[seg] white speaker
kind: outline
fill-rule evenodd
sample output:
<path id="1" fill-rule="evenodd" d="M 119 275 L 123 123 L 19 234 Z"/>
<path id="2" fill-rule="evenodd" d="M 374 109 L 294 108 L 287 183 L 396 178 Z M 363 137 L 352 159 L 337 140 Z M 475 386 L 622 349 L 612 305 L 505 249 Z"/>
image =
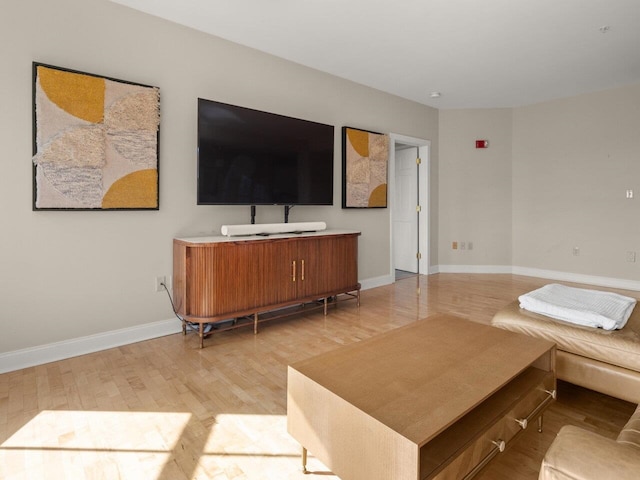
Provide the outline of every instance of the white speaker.
<path id="1" fill-rule="evenodd" d="M 312 231 L 322 231 L 326 229 L 326 222 L 299 222 L 297 223 L 258 224 L 230 225 L 223 225 L 221 228 L 222 235 L 227 236 L 262 235 L 266 235 L 284 233 L 311 232 Z"/>

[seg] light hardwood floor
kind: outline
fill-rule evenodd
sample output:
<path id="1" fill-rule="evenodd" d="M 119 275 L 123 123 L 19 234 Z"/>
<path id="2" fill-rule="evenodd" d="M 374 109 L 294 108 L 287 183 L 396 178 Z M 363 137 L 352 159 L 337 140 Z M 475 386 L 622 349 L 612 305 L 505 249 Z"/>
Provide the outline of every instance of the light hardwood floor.
<path id="1" fill-rule="evenodd" d="M 300 470 L 300 447 L 286 432 L 286 368 L 287 364 L 417 321 L 439 311 L 487 324 L 495 312 L 520 294 L 550 282 L 540 279 L 506 275 L 441 274 L 404 279 L 388 286 L 363 291 L 360 309 L 352 302 L 343 302 L 325 318 L 320 311 L 261 325 L 261 332 L 255 336 L 250 328 L 221 333 L 206 340 L 204 350 L 199 349 L 196 335 L 174 335 L 71 359 L 0 375 L 0 479 L 119 479 L 172 480 L 189 479 L 337 479 L 311 455 L 307 466 L 315 474 L 303 475 Z M 634 410 L 633 404 L 560 382 L 558 401 L 546 412 L 544 433 L 529 428 L 475 478 L 486 480 L 535 480 L 541 459 L 562 424 L 575 424 L 613 438 Z M 618 291 L 639 299 L 639 292 Z"/>

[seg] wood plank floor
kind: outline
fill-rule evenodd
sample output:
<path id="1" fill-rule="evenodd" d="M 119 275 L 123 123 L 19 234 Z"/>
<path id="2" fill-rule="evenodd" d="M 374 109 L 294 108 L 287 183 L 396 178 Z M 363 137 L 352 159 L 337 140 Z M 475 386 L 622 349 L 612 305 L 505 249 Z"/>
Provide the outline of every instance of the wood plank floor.
<path id="1" fill-rule="evenodd" d="M 550 282 L 540 279 L 508 275 L 441 274 L 404 279 L 388 286 L 363 291 L 360 309 L 352 302 L 343 302 L 325 318 L 320 311 L 264 324 L 256 337 L 250 328 L 217 334 L 205 341 L 206 348 L 200 351 L 196 335 L 174 335 L 0 375 L 0 479 L 153 479 L 163 480 L 198 479 L 337 479 L 312 455 L 308 465 L 315 474 L 303 475 L 300 471 L 300 447 L 286 432 L 286 370 L 287 364 L 405 325 L 441 311 L 486 324 L 496 311 L 519 295 Z M 545 414 L 545 431 L 541 434 L 529 428 L 476 477 L 483 480 L 535 480 L 542 457 L 562 424 L 575 424 L 613 438 L 634 410 L 633 404 L 560 382 L 558 400 Z M 639 298 L 639 292 L 618 291 Z"/>

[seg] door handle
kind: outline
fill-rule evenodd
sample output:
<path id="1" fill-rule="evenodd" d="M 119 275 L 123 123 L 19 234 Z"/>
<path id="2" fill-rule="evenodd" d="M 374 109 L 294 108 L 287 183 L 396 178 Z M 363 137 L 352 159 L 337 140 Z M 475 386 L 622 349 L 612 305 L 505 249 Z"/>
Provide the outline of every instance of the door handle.
<path id="1" fill-rule="evenodd" d="M 296 260 L 292 261 L 292 281 L 295 282 L 296 282 Z"/>

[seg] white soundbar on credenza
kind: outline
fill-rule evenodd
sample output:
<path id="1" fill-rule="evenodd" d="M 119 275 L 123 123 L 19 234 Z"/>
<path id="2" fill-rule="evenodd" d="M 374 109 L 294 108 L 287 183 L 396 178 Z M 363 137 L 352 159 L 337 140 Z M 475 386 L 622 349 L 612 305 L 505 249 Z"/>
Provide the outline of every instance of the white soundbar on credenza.
<path id="1" fill-rule="evenodd" d="M 303 232 L 310 232 L 326 230 L 326 222 L 299 222 L 297 223 L 254 224 L 232 225 L 223 225 L 221 228 L 222 235 L 227 236 L 264 235 Z"/>

